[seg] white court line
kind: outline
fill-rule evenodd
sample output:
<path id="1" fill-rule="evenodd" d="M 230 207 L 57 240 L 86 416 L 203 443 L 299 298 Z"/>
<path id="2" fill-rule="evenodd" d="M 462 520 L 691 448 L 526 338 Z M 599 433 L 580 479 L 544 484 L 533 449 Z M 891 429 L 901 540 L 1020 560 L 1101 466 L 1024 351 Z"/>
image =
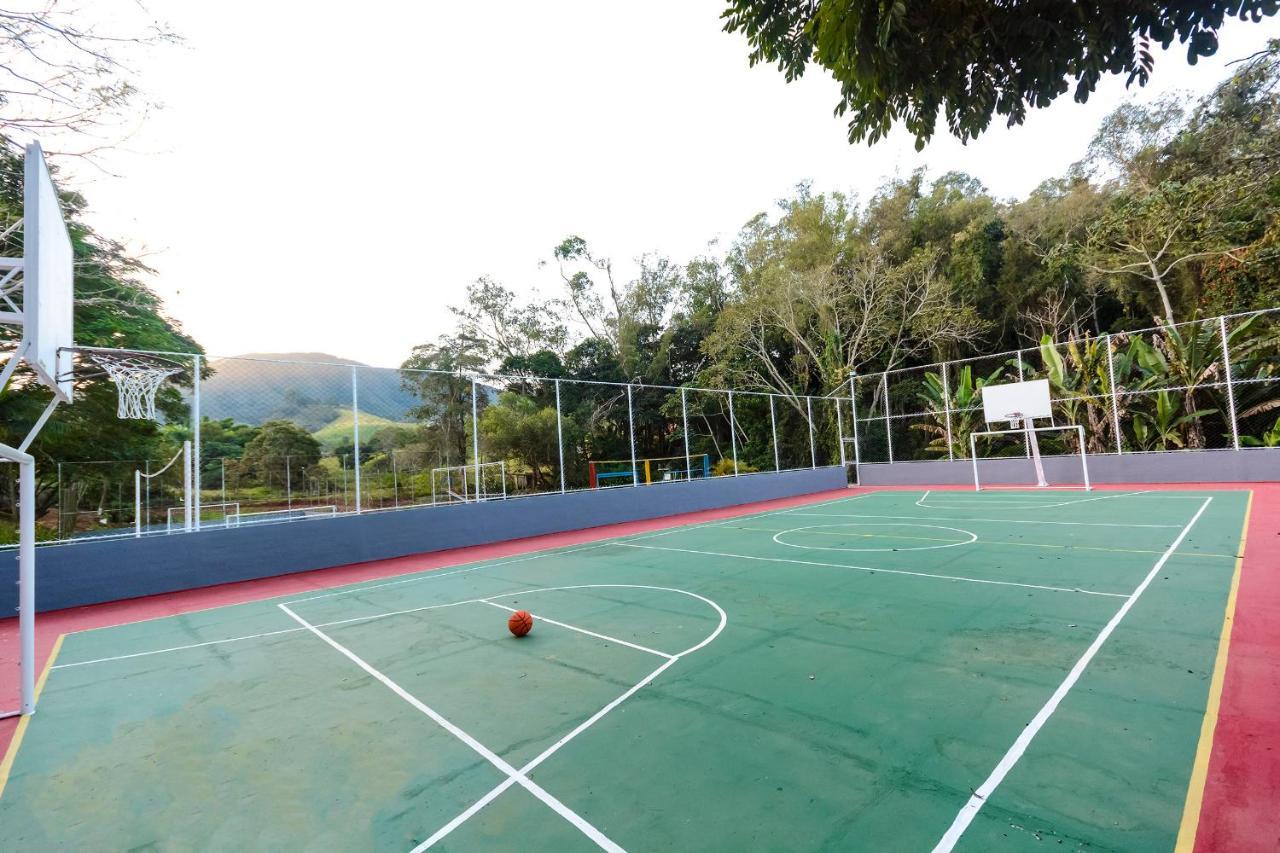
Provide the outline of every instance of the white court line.
<path id="1" fill-rule="evenodd" d="M 996 506 L 1006 508 L 1039 509 L 1056 508 L 1116 498 L 1149 494 L 1153 490 L 1142 490 L 1133 492 L 1117 493 L 1112 493 L 1096 497 L 1048 503 L 1019 501 L 1015 498 L 1005 498 L 990 500 L 959 501 L 948 504 L 924 504 L 929 492 L 916 501 L 916 505 L 926 508 L 961 509 L 971 508 L 976 505 L 983 506 Z"/>
<path id="2" fill-rule="evenodd" d="M 686 525 L 677 525 L 665 530 L 634 536 L 619 536 L 576 547 L 561 549 L 550 549 L 514 558 L 480 562 L 476 564 L 448 571 L 424 570 L 406 578 L 359 587 L 335 590 L 303 598 L 291 599 L 284 603 L 292 605 L 325 598 L 359 594 L 363 592 L 477 571 L 484 568 L 495 568 L 511 564 L 601 548 L 624 541 L 637 541 L 711 525 L 717 525 L 733 521 L 790 513 L 816 505 L 822 506 L 864 498 L 882 492 L 868 492 L 860 495 L 786 509 L 747 514 L 727 519 L 719 519 Z"/>
<path id="3" fill-rule="evenodd" d="M 947 853 L 953 849 L 978 812 L 1025 752 L 1031 742 L 1078 680 L 1102 646 L 1134 605 L 1184 539 L 1212 501 L 1212 497 L 1208 497 L 1146 576 L 1133 591 L 1075 664 L 1049 699 L 1022 731 L 988 777 L 975 791 L 959 812 L 951 825 L 933 849 L 934 853 Z"/>
<path id="4" fill-rule="evenodd" d="M 486 760 L 515 783 L 519 784 L 550 808 L 565 819 L 603 849 L 622 853 L 622 848 L 540 786 L 524 776 L 511 765 L 471 736 L 411 694 L 395 682 L 345 647 L 296 614 L 284 603 L 276 605 L 293 619 L 377 680 L 402 699 L 431 719 Z"/>
<path id="5" fill-rule="evenodd" d="M 530 772 L 565 745 L 652 681 L 681 658 L 701 649 L 716 639 L 727 625 L 727 613 L 712 600 L 691 592 L 674 588 L 638 585 L 583 585 L 578 587 L 564 587 L 559 589 L 610 587 L 637 588 L 679 593 L 702 601 L 712 607 L 719 615 L 719 622 L 716 628 L 697 644 L 674 655 L 622 694 L 607 704 L 517 771 L 522 775 Z M 412 853 L 421 853 L 437 843 L 512 785 L 511 778 L 500 784 L 442 827 L 425 841 L 413 849 Z"/>
<path id="6" fill-rule="evenodd" d="M 535 619 L 603 640 L 624 646 L 643 652 L 670 660 L 675 658 L 672 655 L 620 639 L 574 626 L 534 613 L 529 612 Z M 517 608 L 508 607 L 486 599 L 481 603 L 512 613 L 518 612 Z M 510 595 L 522 595 L 525 593 L 511 593 Z"/>
<path id="7" fill-rule="evenodd" d="M 1043 524 L 1077 526 L 1092 526 L 1126 528 L 1178 529 L 1178 525 L 1154 524 L 1142 524 L 1059 521 L 1039 519 L 970 518 L 938 518 L 918 516 L 826 513 L 812 512 L 798 512 L 796 515 L 820 517 L 851 518 L 880 518 L 943 522 L 987 522 L 1011 524 Z"/>
<path id="8" fill-rule="evenodd" d="M 784 558 L 756 556 L 661 546 L 618 543 L 623 546 L 632 548 L 678 552 L 698 555 L 723 557 L 746 560 L 816 566 L 860 571 L 876 574 L 878 573 L 990 585 L 1006 586 L 1109 597 L 1125 598 L 1125 594 L 1082 589 L 1033 584 L 903 570 L 821 562 Z"/>
<path id="9" fill-rule="evenodd" d="M 88 660 L 54 665 L 51 669 L 61 669 L 135 658 L 254 639 L 304 631 L 308 629 L 298 627 L 214 640 L 197 643 Z M 466 604 L 481 603 L 482 599 L 469 600 L 432 605 L 320 623 L 314 627 L 329 627 L 379 619 L 393 616 Z"/>

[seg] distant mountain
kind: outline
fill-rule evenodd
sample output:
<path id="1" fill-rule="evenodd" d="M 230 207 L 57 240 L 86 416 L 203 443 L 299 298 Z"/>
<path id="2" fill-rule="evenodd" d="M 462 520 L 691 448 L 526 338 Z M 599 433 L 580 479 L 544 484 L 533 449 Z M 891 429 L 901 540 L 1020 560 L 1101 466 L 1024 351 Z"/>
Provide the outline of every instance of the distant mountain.
<path id="1" fill-rule="evenodd" d="M 419 401 L 401 388 L 400 373 L 394 369 L 371 368 L 359 362 L 323 353 L 252 353 L 232 358 L 214 359 L 209 365 L 214 372 L 201 386 L 201 407 L 203 416 L 214 419 L 231 418 L 238 422 L 256 425 L 272 419 L 292 420 L 309 431 L 317 431 L 337 420 L 352 407 L 352 367 L 358 367 L 359 408 L 362 412 L 394 422 L 412 422 L 409 412 Z"/>

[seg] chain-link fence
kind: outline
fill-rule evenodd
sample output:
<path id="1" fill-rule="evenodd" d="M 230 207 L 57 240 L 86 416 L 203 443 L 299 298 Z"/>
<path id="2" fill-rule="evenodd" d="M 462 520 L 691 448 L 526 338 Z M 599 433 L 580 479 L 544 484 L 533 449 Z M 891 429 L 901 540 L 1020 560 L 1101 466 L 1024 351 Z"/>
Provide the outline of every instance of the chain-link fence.
<path id="1" fill-rule="evenodd" d="M 202 378 L 163 389 L 160 422 L 116 420 L 114 410 L 94 411 L 92 417 L 129 449 L 145 448 L 144 455 L 40 462 L 49 482 L 49 509 L 40 518 L 44 541 L 97 536 L 142 536 L 572 491 L 616 488 L 838 464 L 849 406 L 827 397 L 783 396 L 758 392 L 520 376 L 383 368 L 255 356 L 210 358 L 187 356 L 186 369 Z M 98 452 L 114 445 L 107 434 L 93 445 Z"/>
<path id="2" fill-rule="evenodd" d="M 1095 336 L 1008 352 L 858 376 L 853 379 L 852 405 L 856 408 L 857 457 L 862 463 L 969 458 L 971 434 L 988 429 L 982 413 L 980 390 L 986 385 L 1044 379 L 1050 384 L 1054 425 L 1081 425 L 1088 453 L 1127 453 L 1251 447 L 1280 447 L 1280 310 L 1199 320 L 1143 330 Z M 983 455 L 1014 455 L 1027 452 L 1019 441 L 985 438 Z M 1078 440 L 1064 434 L 1062 440 L 1046 439 L 1045 453 L 1073 453 Z"/>

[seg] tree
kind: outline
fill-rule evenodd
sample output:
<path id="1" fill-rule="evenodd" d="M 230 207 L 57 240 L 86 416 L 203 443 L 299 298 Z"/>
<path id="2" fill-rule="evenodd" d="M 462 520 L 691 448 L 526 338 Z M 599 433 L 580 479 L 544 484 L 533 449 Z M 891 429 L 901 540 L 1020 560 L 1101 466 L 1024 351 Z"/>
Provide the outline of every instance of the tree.
<path id="1" fill-rule="evenodd" d="M 74 304 L 75 341 L 79 345 L 199 353 L 202 348 L 175 321 L 165 315 L 161 300 L 141 278 L 152 271 L 126 251 L 122 244 L 94 232 L 81 220 L 87 201 L 77 193 L 62 191 L 60 197 L 72 243 L 75 263 Z M 142 467 L 146 460 L 168 459 L 173 447 L 159 425 L 150 421 L 122 420 L 116 417 L 116 388 L 107 378 L 81 370 L 74 382 L 76 404 L 60 408 L 30 449 L 37 458 L 37 512 L 44 513 L 57 500 L 57 461 L 119 460 L 122 468 Z M 0 441 L 16 447 L 49 401 L 50 391 L 30 379 L 30 371 L 23 365 L 0 395 Z M 21 152 L 0 143 L 0 221 L 7 224 L 21 219 L 23 208 L 23 162 Z M 190 366 L 159 391 L 156 407 L 168 423 L 186 422 L 189 412 L 178 388 L 192 384 Z M 10 257 L 22 256 L 22 236 L 19 230 L 0 243 L 0 253 Z M 0 323 L 0 346 L 10 347 L 22 336 L 20 327 Z M 11 480 L 0 491 L 0 513 L 11 513 L 16 498 Z"/>
<path id="2" fill-rule="evenodd" d="M 90 21 L 85 9 L 70 7 L 56 0 L 51 0 L 31 10 L 0 10 L 0 128 L 7 139 L 67 132 L 86 141 L 75 153 L 88 154 L 111 140 L 103 137 L 111 123 L 127 118 L 132 120 L 141 97 L 128 58 L 138 50 L 177 42 L 179 38 L 139 5 L 129 13 L 128 6 L 116 7 L 110 23 Z"/>
<path id="3" fill-rule="evenodd" d="M 949 132 L 966 142 L 986 130 L 994 114 L 1005 116 L 1009 127 L 1023 122 L 1029 108 L 1042 108 L 1073 89 L 1075 101 L 1085 102 L 1105 74 L 1125 74 L 1127 84 L 1146 85 L 1154 68 L 1153 43 L 1167 49 L 1175 39 L 1186 45 L 1188 63 L 1216 52 L 1219 31 L 1228 15 L 1256 22 L 1278 10 L 1274 0 L 1110 0 L 1092 3 L 914 3 L 873 0 L 730 0 L 723 15 L 726 31 L 745 34 L 750 47 L 749 62 L 776 64 L 789 82 L 801 76 L 811 62 L 830 72 L 842 90 L 835 114 L 851 113 L 849 140 L 876 143 L 901 121 L 921 149 L 933 135 L 939 111 L 945 115 Z"/>
<path id="4" fill-rule="evenodd" d="M 254 438 L 245 445 L 242 464 L 261 481 L 283 483 L 294 474 L 301 475 L 303 470 L 318 463 L 322 452 L 319 442 L 302 428 L 289 421 L 271 420 L 262 424 Z"/>
<path id="5" fill-rule="evenodd" d="M 553 408 L 541 407 L 534 401 L 519 394 L 505 392 L 500 394 L 496 404 L 487 407 L 480 419 L 480 430 L 490 459 L 516 459 L 526 465 L 531 473 L 533 491 L 541 491 L 549 476 L 555 476 L 559 456 L 556 412 Z"/>
<path id="6" fill-rule="evenodd" d="M 460 333 L 463 337 L 483 342 L 492 358 L 501 360 L 531 356 L 536 351 L 545 349 L 562 352 L 568 337 L 568 330 L 560 317 L 564 307 L 554 300 L 542 301 L 535 298 L 521 305 L 514 292 L 487 276 L 483 276 L 466 287 L 466 304 L 449 309 L 460 320 Z"/>
<path id="7" fill-rule="evenodd" d="M 485 369 L 487 364 L 486 348 L 481 341 L 465 336 L 442 336 L 437 343 L 415 346 L 411 355 L 401 366 L 401 385 L 422 402 L 409 413 L 425 425 L 438 429 L 444 453 L 442 465 L 456 465 L 466 462 L 468 457 L 468 438 L 467 423 L 471 415 L 472 397 L 472 375 Z"/>

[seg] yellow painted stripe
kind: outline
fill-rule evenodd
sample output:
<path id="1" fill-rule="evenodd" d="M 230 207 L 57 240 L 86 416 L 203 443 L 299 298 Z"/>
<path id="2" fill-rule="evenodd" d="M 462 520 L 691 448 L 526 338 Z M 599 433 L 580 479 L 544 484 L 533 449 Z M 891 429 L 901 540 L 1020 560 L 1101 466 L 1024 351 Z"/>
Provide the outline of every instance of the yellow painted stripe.
<path id="1" fill-rule="evenodd" d="M 2 796 L 6 786 L 18 751 L 32 716 L 28 715 L 20 718 L 3 760 L 0 760 L 0 796 Z M 66 634 L 60 634 L 56 640 L 42 672 L 39 677 L 35 687 L 35 698 L 38 700 L 63 643 Z"/>
<path id="2" fill-rule="evenodd" d="M 1248 497 L 1236 563 L 1232 579 L 1207 703 L 1174 853 L 1192 853 L 1195 843 L 1215 731 L 1219 716 L 1220 704 L 1242 568 L 1253 496 L 1252 490 Z"/>

